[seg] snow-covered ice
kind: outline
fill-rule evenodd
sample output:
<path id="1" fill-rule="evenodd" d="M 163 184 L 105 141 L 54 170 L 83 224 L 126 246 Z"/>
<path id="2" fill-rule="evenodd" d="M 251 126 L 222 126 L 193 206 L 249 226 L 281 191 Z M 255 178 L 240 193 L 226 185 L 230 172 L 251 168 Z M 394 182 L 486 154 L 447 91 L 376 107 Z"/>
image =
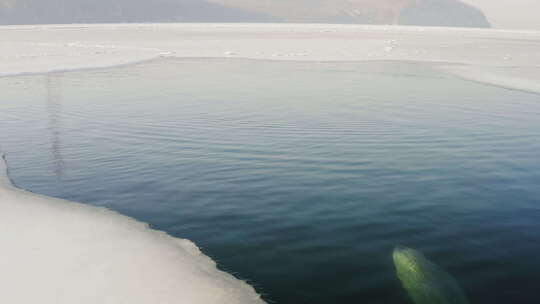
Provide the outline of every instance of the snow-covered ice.
<path id="1" fill-rule="evenodd" d="M 0 27 L 0 75 L 5 75 L 115 66 L 162 57 L 197 58 L 237 58 L 314 61 L 344 61 L 397 60 L 427 62 L 467 79 L 540 93 L 540 32 L 536 31 L 388 26 L 358 25 L 279 24 L 110 24 L 106 25 L 68 25 L 6 26 Z"/>
<path id="2" fill-rule="evenodd" d="M 0 262 L 0 283 L 2 287 L 0 302 L 18 304 L 42 303 L 47 304 L 177 304 L 204 304 L 208 303 L 223 304 L 264 303 L 251 286 L 217 269 L 215 263 L 205 255 L 190 241 L 174 238 L 162 232 L 151 230 L 147 225 L 105 209 L 34 194 L 14 187 L 7 176 L 4 161 L 0 157 L 0 233 L 2 258 Z"/>

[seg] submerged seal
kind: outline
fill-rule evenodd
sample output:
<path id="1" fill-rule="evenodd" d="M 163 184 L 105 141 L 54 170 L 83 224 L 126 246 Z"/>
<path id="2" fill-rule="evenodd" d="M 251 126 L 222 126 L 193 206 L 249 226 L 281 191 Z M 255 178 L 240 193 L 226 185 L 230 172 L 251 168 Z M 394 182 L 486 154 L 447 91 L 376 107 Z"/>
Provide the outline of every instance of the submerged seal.
<path id="1" fill-rule="evenodd" d="M 409 295 L 415 304 L 468 304 L 468 301 L 463 291 L 453 277 L 435 264 L 426 259 L 423 254 L 415 250 L 401 246 L 397 246 L 393 252 L 393 259 L 398 277 Z"/>

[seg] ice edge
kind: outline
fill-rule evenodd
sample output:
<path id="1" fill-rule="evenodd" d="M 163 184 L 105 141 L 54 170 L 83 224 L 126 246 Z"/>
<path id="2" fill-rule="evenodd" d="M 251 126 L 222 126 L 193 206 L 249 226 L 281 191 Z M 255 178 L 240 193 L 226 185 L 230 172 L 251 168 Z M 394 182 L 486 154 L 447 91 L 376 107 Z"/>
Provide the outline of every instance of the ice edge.
<path id="1" fill-rule="evenodd" d="M 54 198 L 26 191 L 15 186 L 10 179 L 6 155 L 0 151 L 0 236 L 2 240 L 3 256 L 10 263 L 4 264 L 0 277 L 0 284 L 6 288 L 0 298 L 8 302 L 56 304 L 78 303 L 83 304 L 96 303 L 96 297 L 106 297 L 115 303 L 145 304 L 150 303 L 175 303 L 179 302 L 204 304 L 248 304 L 264 302 L 251 286 L 227 273 L 218 270 L 214 261 L 202 253 L 193 242 L 171 236 L 161 231 L 153 230 L 146 224 L 108 209 Z M 64 286 L 63 299 L 59 300 L 56 290 L 57 286 Z M 95 269 L 106 264 L 96 282 Z M 31 277 L 20 276 L 26 271 L 34 273 Z M 29 289 L 33 292 L 20 292 Z"/>

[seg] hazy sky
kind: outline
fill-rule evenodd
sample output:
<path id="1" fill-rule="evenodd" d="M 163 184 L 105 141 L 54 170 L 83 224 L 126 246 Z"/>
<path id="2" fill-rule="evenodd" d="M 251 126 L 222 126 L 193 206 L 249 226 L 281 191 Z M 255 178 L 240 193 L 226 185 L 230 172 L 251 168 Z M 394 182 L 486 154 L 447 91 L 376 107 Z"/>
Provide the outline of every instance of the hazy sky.
<path id="1" fill-rule="evenodd" d="M 481 9 L 487 17 L 493 27 L 498 28 L 527 29 L 533 29 L 540 30 L 540 0 L 461 0 L 464 2 L 475 6 Z"/>

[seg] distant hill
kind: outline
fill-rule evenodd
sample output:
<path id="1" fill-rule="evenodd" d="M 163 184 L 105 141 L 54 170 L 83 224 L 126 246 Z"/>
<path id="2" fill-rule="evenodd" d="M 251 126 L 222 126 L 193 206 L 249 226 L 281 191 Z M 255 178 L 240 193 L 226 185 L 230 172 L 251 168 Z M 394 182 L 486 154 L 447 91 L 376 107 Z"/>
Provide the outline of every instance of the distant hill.
<path id="1" fill-rule="evenodd" d="M 407 7 L 402 10 L 400 15 L 399 24 L 408 25 L 445 26 L 466 27 L 490 27 L 490 23 L 482 11 L 472 6 L 459 1 L 451 0 L 422 0 L 413 5 Z"/>
<path id="2" fill-rule="evenodd" d="M 436 26 L 452 26 L 491 27 L 483 13 L 478 9 L 459 0 L 207 0 L 224 6 L 239 8 L 248 11 L 259 12 L 290 22 L 312 22 L 379 24 L 427 25 Z"/>
<path id="3" fill-rule="evenodd" d="M 99 23 L 134 22 L 264 22 L 280 21 L 275 18 L 256 12 L 250 12 L 237 8 L 225 7 L 221 5 L 199 0 L 0 0 L 0 24 L 28 24 Z"/>
<path id="4" fill-rule="evenodd" d="M 230 7 L 240 8 L 245 10 L 263 13 L 290 22 L 313 22 L 356 23 L 381 24 L 396 24 L 399 19 L 399 14 L 402 9 L 415 3 L 418 0 L 208 0 L 208 1 Z"/>
<path id="5" fill-rule="evenodd" d="M 540 1 L 536 0 L 464 0 L 460 0 L 482 10 L 494 28 L 509 29 L 517 29 L 540 30 L 540 19 L 538 16 L 538 12 L 540 12 Z"/>
<path id="6" fill-rule="evenodd" d="M 60 23 L 102 23 L 125 22 L 297 22 L 322 23 L 392 24 L 450 26 L 490 27 L 489 23 L 481 11 L 458 0 L 205 0 L 56 0 L 0 0 L 0 24 L 37 24 Z"/>

